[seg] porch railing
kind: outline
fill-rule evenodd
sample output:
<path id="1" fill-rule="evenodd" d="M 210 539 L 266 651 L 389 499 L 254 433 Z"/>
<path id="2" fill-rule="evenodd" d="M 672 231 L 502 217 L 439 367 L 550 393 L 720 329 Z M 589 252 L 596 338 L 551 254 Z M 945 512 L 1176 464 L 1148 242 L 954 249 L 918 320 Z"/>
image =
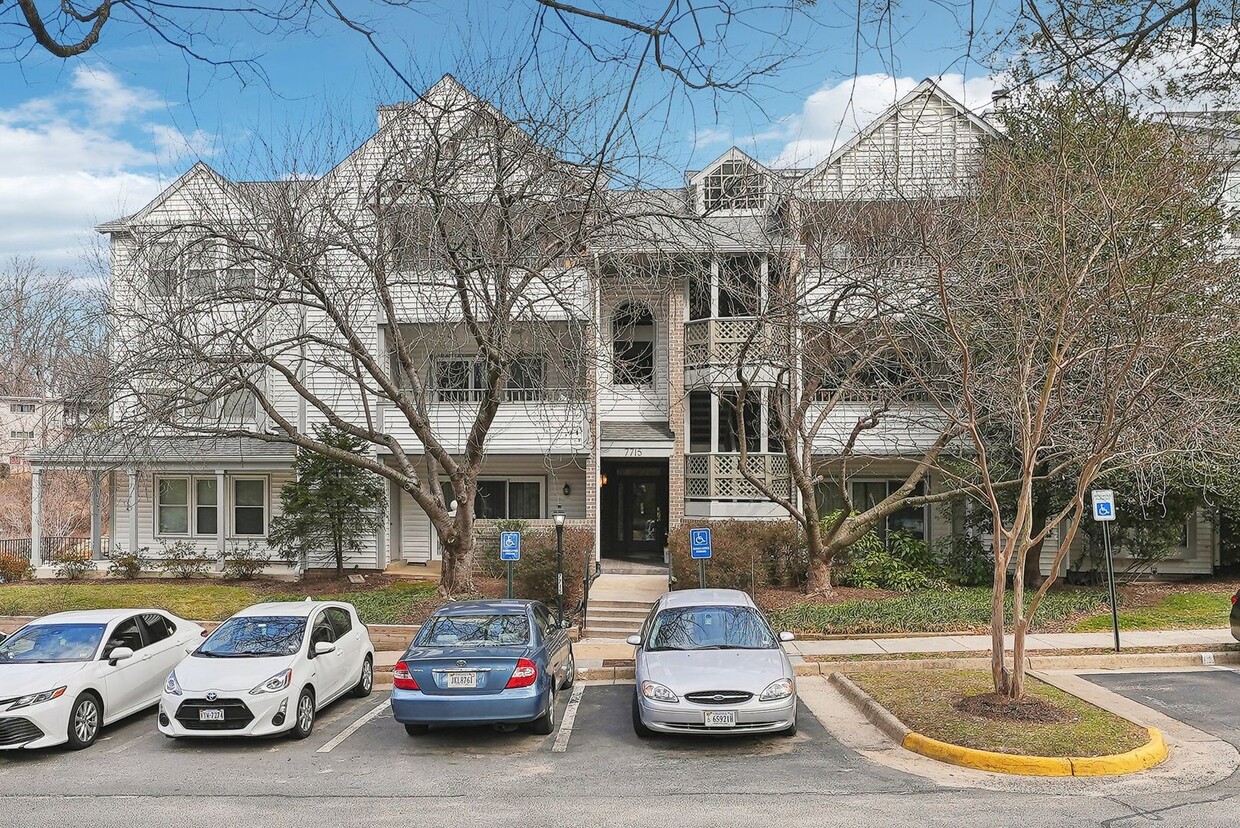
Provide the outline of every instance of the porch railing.
<path id="1" fill-rule="evenodd" d="M 56 556 L 66 552 L 91 552 L 91 540 L 89 536 L 43 536 L 40 543 L 42 561 L 47 562 Z M 10 554 L 31 559 L 33 550 L 32 538 L 18 538 L 0 539 L 0 554 Z M 110 540 L 108 536 L 102 536 L 100 545 L 101 555 L 106 555 L 110 548 Z"/>
<path id="2" fill-rule="evenodd" d="M 686 454 L 685 491 L 687 499 L 734 500 L 766 500 L 767 496 L 746 477 L 742 469 L 739 454 Z M 783 454 L 746 453 L 746 469 L 776 496 L 789 497 L 791 490 L 787 457 Z"/>
<path id="3" fill-rule="evenodd" d="M 743 363 L 748 364 L 762 363 L 787 351 L 787 336 L 781 328 L 753 317 L 719 318 L 690 321 L 685 324 L 684 364 L 686 368 Z"/>

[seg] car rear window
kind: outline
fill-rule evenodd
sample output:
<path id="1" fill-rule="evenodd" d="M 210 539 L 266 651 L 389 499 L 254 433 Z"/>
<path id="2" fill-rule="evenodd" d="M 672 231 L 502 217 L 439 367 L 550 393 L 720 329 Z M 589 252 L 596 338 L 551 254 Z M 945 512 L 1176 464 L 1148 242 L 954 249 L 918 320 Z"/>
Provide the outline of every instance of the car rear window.
<path id="1" fill-rule="evenodd" d="M 490 614 L 471 616 L 437 616 L 430 619 L 424 626 L 415 644 L 422 646 L 507 646 L 528 644 L 530 640 L 530 628 L 527 616 L 523 614 Z"/>

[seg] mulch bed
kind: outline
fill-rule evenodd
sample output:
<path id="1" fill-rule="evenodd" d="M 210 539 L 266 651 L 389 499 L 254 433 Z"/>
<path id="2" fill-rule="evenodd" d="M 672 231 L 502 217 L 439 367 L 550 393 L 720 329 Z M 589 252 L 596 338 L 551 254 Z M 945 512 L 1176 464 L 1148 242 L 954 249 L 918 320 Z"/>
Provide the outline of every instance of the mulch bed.
<path id="1" fill-rule="evenodd" d="M 1014 699 L 995 693 L 987 693 L 978 695 L 965 696 L 953 705 L 956 710 L 969 714 L 998 721 L 1051 724 L 1075 722 L 1079 721 L 1079 717 L 1071 712 L 1058 707 L 1043 699 L 1029 694 L 1020 699 Z"/>

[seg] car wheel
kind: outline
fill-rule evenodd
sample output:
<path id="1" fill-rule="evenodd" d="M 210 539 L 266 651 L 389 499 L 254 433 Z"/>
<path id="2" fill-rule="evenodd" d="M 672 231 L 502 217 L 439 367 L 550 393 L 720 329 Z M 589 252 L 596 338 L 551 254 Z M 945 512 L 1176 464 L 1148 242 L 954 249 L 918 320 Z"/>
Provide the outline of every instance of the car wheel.
<path id="1" fill-rule="evenodd" d="M 68 746 L 75 751 L 90 747 L 97 739 L 102 721 L 102 708 L 99 698 L 91 692 L 83 692 L 76 700 L 71 711 L 68 724 L 67 737 Z"/>
<path id="2" fill-rule="evenodd" d="M 575 679 L 575 656 L 570 644 L 564 681 L 561 689 L 569 689 L 574 685 Z"/>
<path id="3" fill-rule="evenodd" d="M 368 655 L 364 660 L 361 673 L 358 682 L 352 690 L 352 695 L 357 698 L 363 698 L 370 695 L 373 687 L 373 663 L 372 658 Z"/>
<path id="4" fill-rule="evenodd" d="M 531 729 L 535 734 L 542 735 L 548 735 L 554 732 L 555 728 L 555 716 L 556 696 L 553 684 L 546 713 L 531 723 Z"/>
<path id="5" fill-rule="evenodd" d="M 632 699 L 632 723 L 635 734 L 640 738 L 648 738 L 654 735 L 654 731 L 645 726 L 641 718 L 639 704 L 636 692 L 635 692 Z"/>
<path id="6" fill-rule="evenodd" d="M 406 733 L 410 736 L 418 736 L 426 734 L 429 730 L 429 726 L 425 724 L 405 724 Z"/>
<path id="7" fill-rule="evenodd" d="M 313 730 L 315 719 L 315 699 L 313 691 L 307 687 L 301 691 L 295 710 L 294 723 L 288 734 L 291 738 L 299 740 L 309 737 Z"/>

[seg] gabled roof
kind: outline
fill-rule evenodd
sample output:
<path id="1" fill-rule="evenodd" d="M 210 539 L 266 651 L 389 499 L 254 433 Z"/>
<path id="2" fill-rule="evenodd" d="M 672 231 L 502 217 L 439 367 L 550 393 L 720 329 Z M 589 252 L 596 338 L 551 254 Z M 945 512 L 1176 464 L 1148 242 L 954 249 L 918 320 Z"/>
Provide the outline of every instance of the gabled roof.
<path id="1" fill-rule="evenodd" d="M 764 172 L 771 173 L 770 169 L 766 166 L 735 146 L 732 147 L 698 171 L 686 171 L 686 181 L 689 186 L 696 186 L 701 183 L 708 174 L 725 161 L 741 160 Z"/>
<path id="2" fill-rule="evenodd" d="M 868 125 L 846 142 L 835 150 L 823 161 L 802 176 L 801 182 L 811 181 L 842 158 L 884 126 L 888 121 L 919 98 L 933 96 L 938 98 L 956 111 L 959 115 L 990 136 L 999 135 L 995 127 L 963 105 L 947 92 L 934 79 L 926 78 L 883 112 Z"/>
<path id="3" fill-rule="evenodd" d="M 120 232 L 128 229 L 133 224 L 142 222 L 152 213 L 157 210 L 173 195 L 193 180 L 204 175 L 224 192 L 229 193 L 239 198 L 245 197 L 239 187 L 204 162 L 198 161 L 171 184 L 163 189 L 150 203 L 129 216 L 113 220 L 97 226 L 96 231 L 102 233 Z"/>

